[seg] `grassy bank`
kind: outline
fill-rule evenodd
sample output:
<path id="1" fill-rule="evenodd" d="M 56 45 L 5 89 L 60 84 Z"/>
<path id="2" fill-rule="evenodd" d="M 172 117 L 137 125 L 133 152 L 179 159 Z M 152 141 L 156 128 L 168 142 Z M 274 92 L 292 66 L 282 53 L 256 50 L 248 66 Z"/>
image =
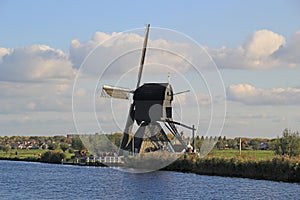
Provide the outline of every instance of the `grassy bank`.
<path id="1" fill-rule="evenodd" d="M 226 157 L 224 156 L 209 156 L 202 158 L 195 155 L 184 155 L 184 156 L 165 168 L 165 170 L 177 171 L 181 172 L 194 173 L 204 175 L 212 175 L 234 177 L 238 177 L 247 178 L 268 180 L 290 182 L 296 182 L 300 183 L 300 158 L 292 158 L 280 156 L 274 156 L 270 158 L 262 158 L 258 159 L 245 156 Z"/>
<path id="2" fill-rule="evenodd" d="M 7 152 L 0 151 L 0 160 L 6 160 L 25 161 L 33 161 L 37 162 L 42 160 L 40 160 L 42 154 L 50 150 L 32 149 L 19 149 L 17 150 L 11 150 Z M 66 157 L 66 159 L 69 159 L 75 154 L 67 153 L 68 152 L 64 153 Z"/>
<path id="3" fill-rule="evenodd" d="M 43 153 L 47 151 L 48 150 L 33 149 L 35 150 L 19 149 L 17 150 L 11 150 L 7 152 L 1 151 L 0 152 L 0 158 L 5 159 L 10 159 L 14 158 L 22 160 L 23 159 L 27 159 L 27 160 L 31 159 L 35 159 L 40 157 Z"/>

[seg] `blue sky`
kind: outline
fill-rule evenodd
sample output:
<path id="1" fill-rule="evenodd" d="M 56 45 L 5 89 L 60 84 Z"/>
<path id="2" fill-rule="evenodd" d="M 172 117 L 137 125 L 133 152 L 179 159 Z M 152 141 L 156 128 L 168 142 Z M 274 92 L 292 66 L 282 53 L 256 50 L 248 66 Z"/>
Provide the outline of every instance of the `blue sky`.
<path id="1" fill-rule="evenodd" d="M 72 114 L 70 110 L 72 87 L 77 69 L 74 63 L 75 56 L 87 55 L 84 49 L 88 47 L 89 41 L 99 41 L 92 38 L 106 37 L 114 33 L 142 27 L 148 22 L 154 27 L 168 28 L 184 33 L 205 47 L 220 69 L 226 89 L 228 103 L 226 123 L 222 134 L 233 137 L 237 136 L 260 137 L 276 137 L 285 127 L 300 131 L 300 115 L 296 112 L 300 104 L 298 100 L 300 84 L 299 78 L 300 70 L 299 60 L 300 42 L 299 36 L 300 24 L 300 1 L 281 1 L 277 0 L 255 1 L 150 1 L 81 1 L 1 1 L 0 2 L 0 74 L 0 81 L 1 103 L 3 107 L 0 111 L 0 135 L 15 135 L 19 134 L 44 135 L 63 134 L 76 131 L 72 119 Z M 38 59 L 40 55 L 44 60 L 42 64 Z M 45 49 L 52 54 L 45 56 Z M 74 40 L 79 44 L 81 49 L 75 45 Z M 261 42 L 266 45 L 261 47 Z"/>
<path id="2" fill-rule="evenodd" d="M 1 19 L 0 24 L 3 27 L 1 33 L 1 45 L 7 47 L 24 46 L 36 43 L 47 44 L 57 48 L 68 48 L 70 40 L 77 38 L 84 40 L 88 40 L 95 31 L 102 31 L 110 33 L 122 31 L 138 27 L 142 27 L 147 23 L 153 24 L 153 26 L 170 28 L 188 34 L 199 42 L 216 47 L 223 45 L 233 47 L 243 42 L 246 37 L 256 30 L 264 29 L 268 29 L 288 37 L 298 30 L 299 26 L 300 12 L 300 3 L 296 1 L 208 1 L 151 1 L 147 2 L 141 1 L 110 1 L 26 1 L 20 1 L 1 1 L 0 6 L 0 15 Z"/>

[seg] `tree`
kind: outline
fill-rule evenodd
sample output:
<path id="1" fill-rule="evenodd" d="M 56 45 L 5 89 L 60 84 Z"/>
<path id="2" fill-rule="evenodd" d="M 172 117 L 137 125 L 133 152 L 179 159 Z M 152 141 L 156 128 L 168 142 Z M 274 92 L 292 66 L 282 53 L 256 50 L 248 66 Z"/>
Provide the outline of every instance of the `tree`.
<path id="1" fill-rule="evenodd" d="M 49 151 L 50 150 L 54 150 L 58 148 L 58 144 L 56 143 L 50 143 L 48 146 Z"/>
<path id="2" fill-rule="evenodd" d="M 51 150 L 53 151 L 48 151 L 42 154 L 41 159 L 42 162 L 53 163 L 59 163 L 66 157 L 65 154 L 57 150 Z"/>
<path id="3" fill-rule="evenodd" d="M 66 141 L 66 137 L 65 136 L 61 136 L 57 135 L 58 136 L 54 136 L 53 139 L 54 141 L 58 143 L 62 143 Z"/>
<path id="4" fill-rule="evenodd" d="M 60 146 L 61 149 L 64 153 L 69 147 L 70 146 L 66 143 L 61 143 Z"/>
<path id="5" fill-rule="evenodd" d="M 227 141 L 228 145 L 228 147 L 231 149 L 237 149 L 238 147 L 238 141 L 235 139 L 228 139 L 228 143 Z"/>
<path id="6" fill-rule="evenodd" d="M 78 137 L 73 137 L 72 140 L 72 148 L 78 150 L 80 150 L 85 149 L 85 148 L 80 138 Z"/>
<path id="7" fill-rule="evenodd" d="M 200 149 L 204 140 L 204 139 L 203 135 L 201 138 L 198 136 L 196 136 L 195 143 L 195 149 Z"/>
<path id="8" fill-rule="evenodd" d="M 119 147 L 122 139 L 123 135 L 122 133 L 115 133 L 114 134 L 104 135 L 110 140 L 108 141 L 112 141 L 110 142 L 117 147 Z M 171 133 L 170 136 L 167 137 L 172 137 Z"/>
<path id="9" fill-rule="evenodd" d="M 11 148 L 9 145 L 5 145 L 3 149 L 3 151 L 7 152 L 5 153 L 7 154 Z"/>
<path id="10" fill-rule="evenodd" d="M 260 149 L 260 141 L 256 139 L 252 139 L 249 143 L 249 145 L 253 148 L 251 149 L 258 150 Z"/>
<path id="11" fill-rule="evenodd" d="M 277 155 L 281 155 L 296 156 L 300 154 L 300 140 L 299 133 L 297 132 L 293 132 L 293 134 L 290 130 L 286 129 L 285 129 L 281 138 L 277 138 L 276 142 L 275 143 L 275 152 Z"/>
<path id="12" fill-rule="evenodd" d="M 220 150 L 225 149 L 226 141 L 226 137 L 224 141 L 223 138 L 220 136 L 219 135 L 218 142 L 216 144 L 216 148 Z"/>
<path id="13" fill-rule="evenodd" d="M 268 141 L 268 146 L 269 150 L 271 150 L 275 151 L 276 143 L 277 143 L 277 139 L 272 139 Z"/>
<path id="14" fill-rule="evenodd" d="M 12 148 L 8 145 L 7 144 L 4 148 L 4 150 L 6 153 L 7 154 L 10 150 Z"/>

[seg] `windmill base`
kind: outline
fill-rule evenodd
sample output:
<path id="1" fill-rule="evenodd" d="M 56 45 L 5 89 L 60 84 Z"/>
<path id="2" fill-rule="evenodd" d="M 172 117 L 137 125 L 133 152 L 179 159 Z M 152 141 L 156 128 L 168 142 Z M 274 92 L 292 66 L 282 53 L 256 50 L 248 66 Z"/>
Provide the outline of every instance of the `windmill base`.
<path id="1" fill-rule="evenodd" d="M 130 152 L 139 153 L 146 153 L 158 151 L 166 151 L 174 153 L 175 151 L 173 146 L 170 140 L 164 130 L 158 122 L 153 122 L 145 123 L 147 122 L 142 122 L 139 127 L 134 136 L 126 146 L 123 150 Z M 179 134 L 174 124 L 165 121 L 164 123 L 165 125 L 174 136 L 179 140 L 180 144 L 178 145 L 177 146 L 176 151 L 178 151 L 178 147 L 179 145 L 182 149 L 180 151 L 184 150 L 186 147 L 186 145 Z"/>

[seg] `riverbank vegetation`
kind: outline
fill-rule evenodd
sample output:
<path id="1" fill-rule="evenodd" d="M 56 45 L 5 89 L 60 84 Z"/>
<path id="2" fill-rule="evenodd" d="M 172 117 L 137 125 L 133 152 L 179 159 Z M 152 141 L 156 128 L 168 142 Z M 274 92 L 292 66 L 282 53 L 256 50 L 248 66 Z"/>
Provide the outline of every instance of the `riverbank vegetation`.
<path id="1" fill-rule="evenodd" d="M 51 151 L 47 151 L 41 155 L 40 161 L 42 162 L 51 163 L 62 163 L 66 157 L 66 155 L 62 152 L 58 150 L 49 150 Z"/>
<path id="2" fill-rule="evenodd" d="M 291 182 L 300 182 L 300 157 L 275 156 L 271 159 L 265 159 L 259 160 L 247 157 L 247 158 L 237 156 L 233 158 L 219 157 L 215 157 L 209 156 L 201 158 L 194 155 L 184 155 L 183 157 L 177 160 L 170 165 L 165 168 L 165 170 L 179 171 L 182 172 L 194 173 L 204 175 L 213 175 L 233 177 L 239 177 L 248 178 L 269 180 Z"/>
<path id="3" fill-rule="evenodd" d="M 190 172 L 200 174 L 239 177 L 280 181 L 295 182 L 300 182 L 300 140 L 299 133 L 285 129 L 280 137 L 272 139 L 256 138 L 233 138 L 219 137 L 213 150 L 206 156 L 196 153 L 187 153 L 177 160 L 164 169 L 185 172 Z M 92 153 L 87 152 L 84 145 L 78 136 L 74 135 L 67 136 L 41 137 L 26 136 L 0 137 L 0 159 L 35 161 L 54 163 L 68 162 L 78 158 L 76 156 L 88 156 Z M 122 136 L 120 133 L 105 135 L 115 146 L 119 146 Z M 204 140 L 216 140 L 216 138 L 198 137 L 195 140 L 195 150 L 200 149 L 201 145 Z M 240 152 L 239 144 L 241 144 L 242 151 Z M 107 155 L 106 151 L 103 155 Z"/>
<path id="4" fill-rule="evenodd" d="M 298 132 L 292 132 L 286 129 L 283 132 L 282 137 L 274 139 L 273 142 L 274 145 L 272 150 L 247 150 L 240 152 L 236 150 L 213 150 L 208 156 L 202 157 L 196 154 L 186 154 L 165 168 L 165 170 L 169 170 L 176 171 L 194 173 L 205 175 L 212 175 L 249 178 L 269 180 L 291 182 L 296 182 L 300 183 L 300 138 Z"/>

